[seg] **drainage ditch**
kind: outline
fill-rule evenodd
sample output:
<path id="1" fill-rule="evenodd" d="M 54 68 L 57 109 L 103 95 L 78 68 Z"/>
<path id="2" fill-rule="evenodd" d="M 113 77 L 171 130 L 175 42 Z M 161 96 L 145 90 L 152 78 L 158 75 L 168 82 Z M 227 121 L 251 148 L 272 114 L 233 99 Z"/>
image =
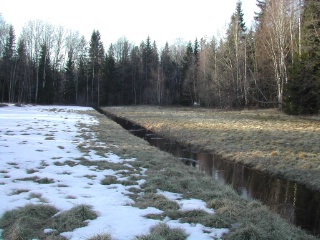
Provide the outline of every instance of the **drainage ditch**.
<path id="1" fill-rule="evenodd" d="M 260 201 L 272 210 L 280 215 L 288 221 L 308 231 L 317 236 L 320 236 L 320 193 L 315 191 L 310 190 L 303 185 L 294 182 L 279 178 L 270 175 L 230 161 L 223 159 L 216 155 L 211 153 L 195 151 L 176 142 L 165 138 L 138 125 L 125 119 L 116 116 L 100 109 L 95 109 L 119 124 L 125 129 L 136 136 L 147 140 L 150 144 L 162 150 L 170 153 L 177 157 L 187 165 L 198 168 L 202 171 L 225 184 L 231 185 L 240 195 L 247 199 L 255 199 Z"/>

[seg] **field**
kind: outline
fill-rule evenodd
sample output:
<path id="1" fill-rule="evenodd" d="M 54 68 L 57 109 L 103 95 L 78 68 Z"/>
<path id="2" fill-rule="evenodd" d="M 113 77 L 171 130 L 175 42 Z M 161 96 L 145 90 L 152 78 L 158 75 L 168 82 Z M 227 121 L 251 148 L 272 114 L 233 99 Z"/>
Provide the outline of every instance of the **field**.
<path id="1" fill-rule="evenodd" d="M 0 227 L 3 231 L 2 238 L 11 240 L 20 239 L 87 239 L 91 240 L 118 239 L 227 239 L 316 239 L 303 231 L 285 221 L 258 202 L 243 199 L 230 188 L 221 184 L 198 170 L 186 166 L 171 155 L 158 150 L 143 140 L 135 137 L 104 116 L 89 108 L 54 106 L 28 106 L 18 107 L 10 105 L 0 108 L 1 133 L 0 138 L 0 190 L 2 194 L 0 201 Z"/>
<path id="2" fill-rule="evenodd" d="M 275 109 L 259 110 L 227 111 L 197 108 L 171 108 L 144 106 L 137 107 L 109 107 L 103 109 L 118 116 L 126 118 L 158 133 L 176 140 L 186 145 L 211 152 L 219 155 L 226 159 L 233 160 L 263 171 L 304 184 L 313 189 L 320 190 L 320 118 L 315 116 L 311 117 L 305 117 L 289 116 L 282 113 Z"/>

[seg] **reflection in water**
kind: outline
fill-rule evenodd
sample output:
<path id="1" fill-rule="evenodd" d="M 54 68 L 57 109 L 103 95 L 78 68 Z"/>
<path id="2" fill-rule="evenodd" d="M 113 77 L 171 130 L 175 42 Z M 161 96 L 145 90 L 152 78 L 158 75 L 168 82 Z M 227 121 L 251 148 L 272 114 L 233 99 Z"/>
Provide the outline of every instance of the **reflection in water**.
<path id="1" fill-rule="evenodd" d="M 133 134 L 139 137 L 146 139 L 150 144 L 170 153 L 179 158 L 188 165 L 196 167 L 207 174 L 220 181 L 226 184 L 230 184 L 240 195 L 247 199 L 255 199 L 259 200 L 286 219 L 291 222 L 311 232 L 315 235 L 320 235 L 320 193 L 308 190 L 306 187 L 286 180 L 272 177 L 269 175 L 249 168 L 239 164 L 222 159 L 218 156 L 202 152 L 193 152 L 189 149 L 180 145 L 176 142 L 165 139 L 141 127 L 123 119 L 106 114 L 111 118 Z"/>

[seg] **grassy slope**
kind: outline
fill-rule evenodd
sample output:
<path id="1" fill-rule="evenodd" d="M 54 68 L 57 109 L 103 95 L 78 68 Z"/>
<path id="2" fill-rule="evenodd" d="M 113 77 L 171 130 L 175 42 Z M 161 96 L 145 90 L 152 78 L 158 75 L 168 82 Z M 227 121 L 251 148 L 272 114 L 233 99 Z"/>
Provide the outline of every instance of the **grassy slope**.
<path id="1" fill-rule="evenodd" d="M 231 111 L 219 111 L 210 109 L 190 108 L 164 108 L 145 106 L 127 107 L 103 108 L 108 111 L 131 120 L 161 134 L 174 138 L 186 144 L 190 144 L 194 147 L 213 152 L 229 159 L 244 163 L 258 169 L 308 185 L 310 188 L 320 190 L 320 120 L 315 118 L 311 119 L 288 116 L 273 109 L 265 110 Z"/>
<path id="2" fill-rule="evenodd" d="M 100 123 L 98 127 L 93 126 L 90 130 L 97 134 L 99 141 L 105 141 L 116 145 L 110 149 L 118 154 L 128 157 L 137 157 L 136 161 L 131 164 L 136 167 L 144 167 L 148 169 L 146 173 L 146 182 L 142 188 L 144 195 L 139 194 L 139 190 L 133 189 L 132 194 L 132 198 L 136 201 L 137 205 L 143 207 L 148 200 L 148 206 L 154 206 L 164 211 L 163 215 L 157 216 L 148 216 L 157 219 L 163 219 L 167 216 L 171 218 L 186 222 L 200 223 L 209 227 L 226 227 L 231 229 L 230 233 L 224 236 L 224 239 L 313 239 L 314 237 L 306 235 L 305 233 L 269 211 L 268 208 L 256 201 L 249 201 L 245 200 L 237 194 L 230 187 L 225 186 L 196 169 L 186 166 L 171 155 L 161 151 L 151 146 L 142 139 L 137 138 L 125 131 L 120 126 L 100 115 L 98 116 Z M 199 211 L 183 212 L 176 210 L 175 204 L 153 195 L 157 189 L 179 193 L 183 194 L 184 198 L 194 198 L 201 199 L 207 202 L 207 206 L 215 209 L 215 214 L 207 214 Z M 144 196 L 142 200 L 140 196 Z"/>

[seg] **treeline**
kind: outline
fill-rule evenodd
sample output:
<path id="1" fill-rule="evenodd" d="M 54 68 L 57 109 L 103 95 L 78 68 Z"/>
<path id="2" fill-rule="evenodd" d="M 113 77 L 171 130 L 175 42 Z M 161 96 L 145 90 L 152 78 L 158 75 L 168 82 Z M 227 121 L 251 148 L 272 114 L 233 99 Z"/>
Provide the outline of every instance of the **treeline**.
<path id="1" fill-rule="evenodd" d="M 4 19 L 0 17 L 0 101 L 46 104 L 109 105 L 151 104 L 166 105 L 179 104 L 221 108 L 264 107 L 277 107 L 291 114 L 303 114 L 318 113 L 320 109 L 320 2 L 316 0 L 257 0 L 258 11 L 255 17 L 255 25 L 248 30 L 245 24 L 241 1 L 238 2 L 226 31 L 225 37 L 221 39 L 204 37 L 188 43 L 177 42 L 172 45 L 167 44 L 159 50 L 155 41 L 148 37 L 137 47 L 124 37 L 105 49 L 99 31 L 94 30 L 89 42 L 77 32 L 67 30 L 62 27 L 56 27 L 41 21 L 30 21 L 24 27 L 17 42 L 13 26 L 5 23 Z"/>

